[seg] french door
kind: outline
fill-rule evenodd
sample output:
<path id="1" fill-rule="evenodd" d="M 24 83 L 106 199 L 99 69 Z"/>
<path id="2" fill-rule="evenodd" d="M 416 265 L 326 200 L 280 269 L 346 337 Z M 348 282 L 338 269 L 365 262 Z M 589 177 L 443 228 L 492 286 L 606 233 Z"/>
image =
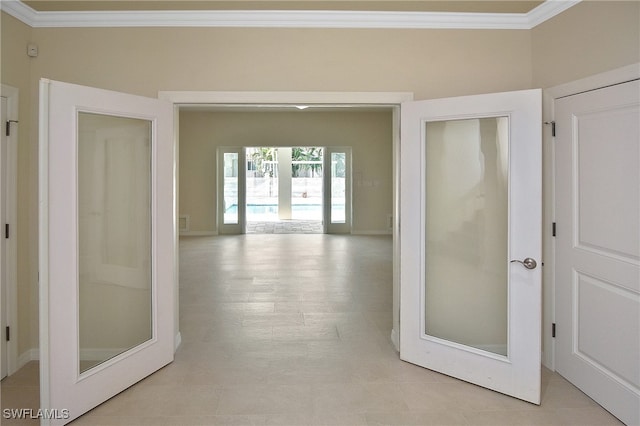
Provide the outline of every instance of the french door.
<path id="1" fill-rule="evenodd" d="M 40 86 L 40 357 L 42 424 L 64 424 L 74 419 L 169 363 L 173 360 L 175 265 L 176 252 L 175 163 L 173 140 L 173 106 L 164 101 L 42 79 Z"/>
<path id="2" fill-rule="evenodd" d="M 325 233 L 351 233 L 351 148 L 347 147 L 324 147 L 323 164 L 323 220 Z"/>
<path id="3" fill-rule="evenodd" d="M 245 234 L 246 218 L 246 172 L 245 149 L 241 147 L 219 147 L 217 156 L 218 160 L 217 173 L 217 205 L 218 229 L 220 234 Z"/>
<path id="4" fill-rule="evenodd" d="M 400 355 L 402 359 L 533 403 L 540 403 L 541 316 L 541 93 L 538 89 L 523 91 L 403 103 L 401 107 L 401 215 L 400 222 L 401 318 Z"/>

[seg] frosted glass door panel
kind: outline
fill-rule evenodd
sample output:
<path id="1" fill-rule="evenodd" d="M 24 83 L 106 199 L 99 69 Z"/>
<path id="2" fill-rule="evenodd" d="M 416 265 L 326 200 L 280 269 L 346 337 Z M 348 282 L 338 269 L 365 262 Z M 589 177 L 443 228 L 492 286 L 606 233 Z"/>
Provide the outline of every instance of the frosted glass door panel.
<path id="1" fill-rule="evenodd" d="M 79 371 L 83 372 L 152 338 L 151 207 L 151 121 L 80 112 L 78 116 L 78 209 L 79 279 Z"/>
<path id="2" fill-rule="evenodd" d="M 425 254 L 425 332 L 429 336 L 507 356 L 508 308 L 508 143 L 508 117 L 487 118 L 426 122 L 426 207 L 425 230 L 426 241 Z"/>
<path id="3" fill-rule="evenodd" d="M 342 152 L 331 152 L 331 202 L 330 206 L 331 210 L 331 223 L 345 223 L 346 219 L 345 213 L 346 199 L 346 163 L 347 165 L 346 153 Z"/>
<path id="4" fill-rule="evenodd" d="M 224 199 L 224 224 L 238 224 L 239 213 L 238 194 L 238 153 L 224 153 L 223 165 L 224 169 L 223 193 Z"/>

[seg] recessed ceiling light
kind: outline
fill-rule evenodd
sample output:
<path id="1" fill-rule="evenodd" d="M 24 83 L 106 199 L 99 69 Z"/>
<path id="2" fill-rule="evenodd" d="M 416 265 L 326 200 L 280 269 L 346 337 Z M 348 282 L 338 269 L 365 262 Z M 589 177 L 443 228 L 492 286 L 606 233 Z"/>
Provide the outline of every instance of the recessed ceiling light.
<path id="1" fill-rule="evenodd" d="M 309 108 L 309 106 L 307 105 L 296 105 L 295 107 L 300 110 L 303 110 Z"/>

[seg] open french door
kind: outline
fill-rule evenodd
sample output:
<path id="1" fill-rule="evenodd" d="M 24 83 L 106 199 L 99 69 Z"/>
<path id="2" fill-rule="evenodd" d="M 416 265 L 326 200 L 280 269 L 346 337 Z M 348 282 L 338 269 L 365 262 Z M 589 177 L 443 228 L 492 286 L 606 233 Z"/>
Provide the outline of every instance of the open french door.
<path id="1" fill-rule="evenodd" d="M 522 91 L 403 103 L 401 107 L 401 260 L 401 322 L 400 355 L 403 360 L 537 404 L 540 400 L 541 326 L 541 120 L 541 90 Z"/>
<path id="2" fill-rule="evenodd" d="M 175 157 L 173 141 L 173 106 L 164 101 L 42 79 L 40 86 L 40 368 L 42 424 L 66 424 L 172 361 L 174 352 L 174 302 L 176 241 L 175 188 Z"/>

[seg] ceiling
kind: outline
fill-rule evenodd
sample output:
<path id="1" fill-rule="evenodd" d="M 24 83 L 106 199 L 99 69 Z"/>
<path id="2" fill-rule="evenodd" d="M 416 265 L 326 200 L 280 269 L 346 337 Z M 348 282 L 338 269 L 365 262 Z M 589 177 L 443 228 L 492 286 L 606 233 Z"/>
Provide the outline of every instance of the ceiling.
<path id="1" fill-rule="evenodd" d="M 81 0 L 69 1 L 47 0 L 24 1 L 24 3 L 38 12 L 63 11 L 120 11 L 161 10 L 165 11 L 222 10 L 303 10 L 369 11 L 430 12 L 483 13 L 528 13 L 544 2 L 524 0 L 496 1 L 475 0 L 467 1 L 396 0 L 282 0 L 278 1 L 266 0 L 174 0 L 168 1 L 146 0 L 127 1 L 123 0 Z"/>

